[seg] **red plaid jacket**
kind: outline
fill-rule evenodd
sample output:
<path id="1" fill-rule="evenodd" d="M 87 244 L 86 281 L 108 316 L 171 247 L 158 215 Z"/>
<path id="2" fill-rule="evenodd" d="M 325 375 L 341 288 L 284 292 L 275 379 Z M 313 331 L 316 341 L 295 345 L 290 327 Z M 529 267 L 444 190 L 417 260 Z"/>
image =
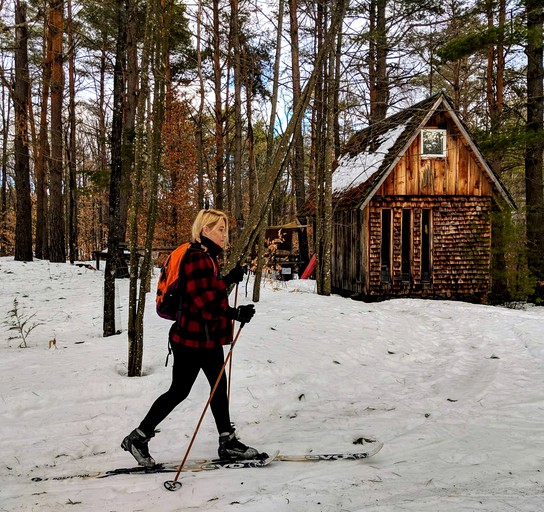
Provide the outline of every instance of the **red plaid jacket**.
<path id="1" fill-rule="evenodd" d="M 170 330 L 170 341 L 191 347 L 210 348 L 221 345 L 232 343 L 232 321 L 227 317 L 228 307 L 227 284 L 220 278 L 218 262 L 211 254 L 203 250 L 201 244 L 193 243 L 186 253 L 182 266 L 182 272 L 185 280 L 183 299 L 183 307 L 180 321 L 173 324 Z"/>

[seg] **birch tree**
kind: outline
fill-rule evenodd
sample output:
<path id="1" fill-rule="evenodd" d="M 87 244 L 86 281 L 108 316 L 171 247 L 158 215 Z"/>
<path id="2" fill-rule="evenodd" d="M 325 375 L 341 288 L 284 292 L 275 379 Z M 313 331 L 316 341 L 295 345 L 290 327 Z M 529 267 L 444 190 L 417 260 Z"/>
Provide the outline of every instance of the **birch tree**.
<path id="1" fill-rule="evenodd" d="M 144 43 L 151 59 L 153 74 L 152 116 L 153 122 L 148 133 L 141 129 L 139 131 L 149 143 L 149 158 L 146 163 L 147 187 L 150 199 L 148 208 L 144 255 L 140 269 L 139 298 L 135 301 L 134 290 L 131 303 L 133 323 L 129 330 L 129 349 L 128 376 L 141 376 L 143 352 L 143 321 L 145 310 L 147 287 L 152 265 L 152 246 L 157 212 L 158 178 L 161 168 L 162 146 L 162 131 L 164 119 L 167 87 L 166 80 L 166 73 L 168 49 L 168 35 L 171 22 L 172 0 L 149 0 L 146 19 L 150 21 L 147 26 L 150 30 L 146 32 L 146 39 Z M 136 276 L 133 267 L 138 265 L 131 265 L 131 282 Z M 130 242 L 134 251 L 135 236 Z M 137 230 L 133 224 L 133 234 Z M 142 86 L 142 97 L 145 90 Z M 142 63 L 147 67 L 147 61 Z M 143 106 L 141 101 L 138 106 Z M 138 193 L 133 189 L 134 194 Z"/>

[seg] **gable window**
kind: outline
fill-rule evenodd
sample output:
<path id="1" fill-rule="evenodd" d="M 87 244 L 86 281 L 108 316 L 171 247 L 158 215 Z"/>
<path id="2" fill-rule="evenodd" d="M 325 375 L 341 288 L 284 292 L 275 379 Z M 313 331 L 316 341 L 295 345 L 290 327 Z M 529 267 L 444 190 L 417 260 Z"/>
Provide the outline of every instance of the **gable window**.
<path id="1" fill-rule="evenodd" d="M 446 157 L 446 129 L 421 129 L 421 154 L 423 158 L 440 157 Z"/>

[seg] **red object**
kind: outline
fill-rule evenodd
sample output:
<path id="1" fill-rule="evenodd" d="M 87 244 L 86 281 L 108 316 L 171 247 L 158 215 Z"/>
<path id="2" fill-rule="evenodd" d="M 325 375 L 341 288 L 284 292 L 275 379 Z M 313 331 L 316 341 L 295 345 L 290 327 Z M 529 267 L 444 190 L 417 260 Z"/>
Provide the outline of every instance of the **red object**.
<path id="1" fill-rule="evenodd" d="M 301 277 L 301 279 L 308 279 L 313 272 L 315 268 L 316 260 L 316 256 L 314 253 L 311 258 L 309 263 L 303 273 Z"/>

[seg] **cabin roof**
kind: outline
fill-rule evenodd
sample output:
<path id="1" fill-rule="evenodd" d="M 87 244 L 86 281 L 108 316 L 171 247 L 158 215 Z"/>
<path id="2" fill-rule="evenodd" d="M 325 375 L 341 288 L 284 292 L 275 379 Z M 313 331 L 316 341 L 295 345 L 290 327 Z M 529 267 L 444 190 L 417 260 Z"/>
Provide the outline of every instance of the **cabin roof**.
<path id="1" fill-rule="evenodd" d="M 338 160 L 337 165 L 332 177 L 333 200 L 338 207 L 346 208 L 365 207 L 388 176 L 402 156 L 433 114 L 438 111 L 447 111 L 453 121 L 465 139 L 484 170 L 491 180 L 496 190 L 511 207 L 515 208 L 514 201 L 479 149 L 466 128 L 455 112 L 449 99 L 444 93 L 440 92 L 423 100 L 418 103 L 364 129 L 354 134 L 345 146 Z"/>

